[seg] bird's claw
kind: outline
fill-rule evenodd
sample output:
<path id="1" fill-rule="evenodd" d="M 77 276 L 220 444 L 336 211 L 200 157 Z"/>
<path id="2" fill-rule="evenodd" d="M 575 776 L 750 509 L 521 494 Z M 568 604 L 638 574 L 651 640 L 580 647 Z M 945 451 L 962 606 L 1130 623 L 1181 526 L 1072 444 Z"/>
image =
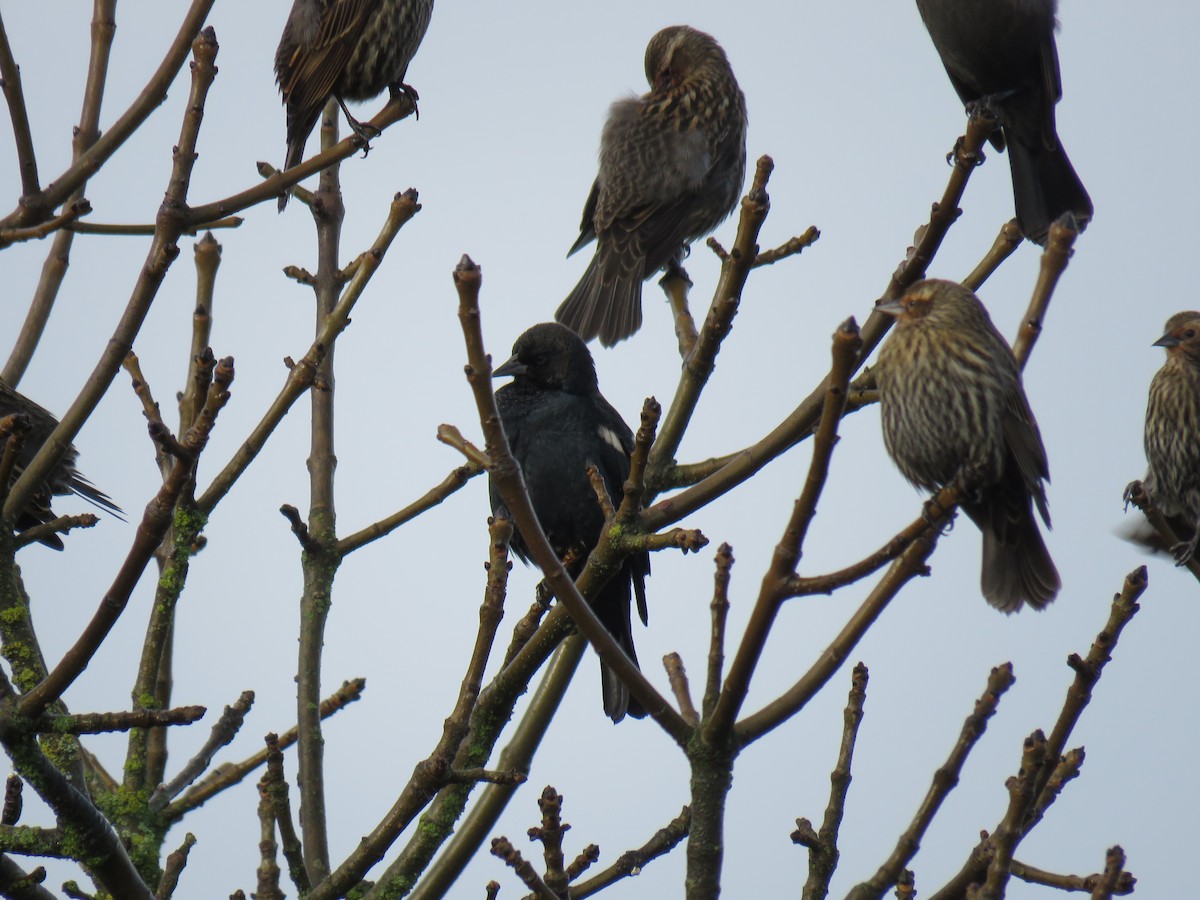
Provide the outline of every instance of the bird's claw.
<path id="1" fill-rule="evenodd" d="M 1185 565 L 1192 560 L 1195 555 L 1198 543 L 1200 543 L 1200 528 L 1198 528 L 1190 540 L 1178 543 L 1171 547 L 1170 551 L 1175 560 L 1176 566 L 1181 567 Z"/>
<path id="2" fill-rule="evenodd" d="M 391 102 L 397 100 L 403 96 L 409 97 L 412 101 L 414 117 L 419 121 L 419 95 L 415 88 L 408 84 L 401 82 L 401 83 L 389 85 L 389 93 Z"/>
<path id="3" fill-rule="evenodd" d="M 1138 480 L 1134 480 L 1127 484 L 1124 490 L 1123 495 L 1124 511 L 1127 511 L 1131 503 L 1135 506 L 1141 508 L 1144 497 L 1144 487 L 1142 481 Z"/>
<path id="4" fill-rule="evenodd" d="M 946 516 L 947 510 L 938 503 L 935 496 L 925 501 L 922 507 L 922 516 L 927 526 L 931 528 L 937 526 L 938 520 Z M 943 533 L 948 533 L 953 530 L 955 518 L 952 514 L 942 526 Z"/>

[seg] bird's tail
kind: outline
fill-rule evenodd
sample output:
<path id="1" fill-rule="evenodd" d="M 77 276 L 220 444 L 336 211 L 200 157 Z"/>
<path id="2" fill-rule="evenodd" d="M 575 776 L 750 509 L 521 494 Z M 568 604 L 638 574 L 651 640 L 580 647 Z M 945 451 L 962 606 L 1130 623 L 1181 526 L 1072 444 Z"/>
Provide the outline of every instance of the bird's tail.
<path id="1" fill-rule="evenodd" d="M 605 264 L 603 257 L 609 256 L 601 246 L 576 286 L 555 312 L 555 319 L 570 328 L 587 342 L 598 336 L 603 346 L 608 347 L 631 336 L 642 326 L 641 294 L 642 290 L 642 273 L 639 269 Z"/>
<path id="2" fill-rule="evenodd" d="M 1060 577 L 1047 549 L 1030 507 L 1026 505 L 1021 521 L 1009 522 L 1003 533 L 985 524 L 981 528 L 983 537 L 981 586 L 983 594 L 988 603 L 1005 613 L 1014 613 L 1026 603 L 1038 611 L 1054 600 L 1061 586 Z"/>
<path id="3" fill-rule="evenodd" d="M 307 134 L 298 139 L 288 139 L 287 153 L 283 168 L 283 172 L 302 162 Z M 287 205 L 291 195 L 290 189 L 280 195 L 277 204 L 278 212 L 283 212 Z"/>
<path id="4" fill-rule="evenodd" d="M 97 507 L 106 511 L 122 521 L 125 521 L 123 510 L 113 502 L 109 496 L 100 490 L 87 479 L 75 471 L 70 477 L 69 484 L 71 492 L 87 500 Z"/>
<path id="5" fill-rule="evenodd" d="M 631 604 L 631 579 L 626 567 L 616 574 L 602 590 L 600 596 L 594 605 L 598 618 L 633 662 L 638 664 L 632 637 L 630 608 Z M 643 718 L 647 713 L 641 704 L 630 692 L 623 680 L 601 659 L 602 694 L 605 713 L 617 724 L 627 715 L 636 718 Z"/>
<path id="6" fill-rule="evenodd" d="M 1040 145 L 1028 146 L 1011 139 L 1007 142 L 1014 192 L 1016 218 L 1023 234 L 1029 239 L 1040 245 L 1045 245 L 1050 225 L 1064 213 L 1071 212 L 1082 230 L 1092 218 L 1094 208 L 1089 196 L 1060 142 L 1051 149 Z"/>
<path id="7" fill-rule="evenodd" d="M 312 110 L 293 109 L 289 104 L 287 115 L 287 151 L 283 169 L 285 171 L 300 163 L 303 159 L 307 140 L 320 116 L 324 103 Z M 278 200 L 278 211 L 283 212 L 290 198 L 290 191 L 286 191 Z"/>

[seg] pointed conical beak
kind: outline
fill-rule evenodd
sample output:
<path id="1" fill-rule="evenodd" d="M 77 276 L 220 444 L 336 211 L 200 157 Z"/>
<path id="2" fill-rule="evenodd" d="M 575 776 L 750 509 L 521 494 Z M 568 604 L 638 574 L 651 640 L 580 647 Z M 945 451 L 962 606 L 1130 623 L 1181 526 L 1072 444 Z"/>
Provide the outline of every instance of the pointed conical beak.
<path id="1" fill-rule="evenodd" d="M 898 298 L 877 303 L 874 309 L 880 312 L 893 317 L 899 317 L 903 312 L 903 308 L 900 297 Z"/>
<path id="2" fill-rule="evenodd" d="M 514 355 L 501 365 L 492 371 L 492 378 L 522 375 L 527 371 L 527 366 L 520 361 L 516 355 Z"/>

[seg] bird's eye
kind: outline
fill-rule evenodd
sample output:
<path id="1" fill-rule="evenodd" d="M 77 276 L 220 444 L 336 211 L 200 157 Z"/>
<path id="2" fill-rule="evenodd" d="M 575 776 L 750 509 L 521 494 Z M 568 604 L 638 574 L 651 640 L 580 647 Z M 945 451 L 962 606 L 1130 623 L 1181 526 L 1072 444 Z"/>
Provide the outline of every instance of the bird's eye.
<path id="1" fill-rule="evenodd" d="M 1186 329 L 1183 336 L 1185 340 L 1189 340 L 1195 337 L 1196 333 L 1195 329 L 1190 328 Z"/>

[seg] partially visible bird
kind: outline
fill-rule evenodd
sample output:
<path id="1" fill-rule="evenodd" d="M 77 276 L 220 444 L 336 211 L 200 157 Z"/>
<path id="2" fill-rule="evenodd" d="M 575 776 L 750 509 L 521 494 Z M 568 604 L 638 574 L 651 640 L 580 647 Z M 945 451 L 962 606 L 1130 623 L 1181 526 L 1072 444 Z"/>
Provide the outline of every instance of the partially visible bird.
<path id="1" fill-rule="evenodd" d="M 512 357 L 494 371 L 494 377 L 513 376 L 514 381 L 499 388 L 495 394 L 502 424 L 514 457 L 520 467 L 536 515 L 553 549 L 562 558 L 577 550 L 570 574 L 578 577 L 600 536 L 605 519 L 586 471 L 589 465 L 595 465 L 614 504 L 621 502 L 634 440 L 632 431 L 599 391 L 593 359 L 585 343 L 571 330 L 554 322 L 530 327 L 514 344 Z M 633 554 L 590 602 L 597 616 L 635 664 L 637 660 L 631 633 L 631 589 L 643 624 L 648 622 L 644 581 L 650 570 L 649 555 L 645 552 Z M 604 712 L 616 723 L 628 714 L 641 719 L 646 712 L 621 679 L 601 660 Z M 493 511 L 498 517 L 512 518 L 492 481 L 489 494 Z M 511 549 L 526 563 L 531 561 L 527 545 L 518 531 L 512 537 Z"/>
<path id="2" fill-rule="evenodd" d="M 953 85 L 964 105 L 990 99 L 999 110 L 1001 130 L 990 139 L 997 150 L 1008 150 L 1014 193 L 1016 218 L 1025 238 L 1044 245 L 1050 224 L 1069 211 L 1083 230 L 1094 214 L 1093 203 L 1063 149 L 1056 130 L 1055 106 L 1063 94 L 1055 38 L 1057 0 L 917 0 L 917 7 Z"/>
<path id="3" fill-rule="evenodd" d="M 406 92 L 416 99 L 416 92 L 404 83 L 405 73 L 427 30 L 434 0 L 294 0 L 275 57 L 276 79 L 287 108 L 287 153 L 284 170 L 302 161 L 306 141 L 330 96 L 337 98 L 354 132 L 362 134 L 365 127 L 349 113 L 344 101 L 364 101 L 375 97 L 388 87 L 393 93 Z M 287 205 L 287 193 L 279 199 L 280 212 Z"/>
<path id="4" fill-rule="evenodd" d="M 78 495 L 98 507 L 120 518 L 124 513 L 107 495 L 98 489 L 79 472 L 75 464 L 79 453 L 73 446 L 69 446 L 47 478 L 31 495 L 15 524 L 18 532 L 52 521 L 57 518 L 50 507 L 51 497 L 72 494 Z M 0 382 L 0 418 L 22 413 L 27 419 L 29 427 L 18 449 L 10 481 L 10 487 L 31 461 L 59 423 L 52 414 L 23 395 Z M 57 533 L 41 538 L 40 543 L 57 550 L 62 550 L 64 545 Z M 2 456 L 10 438 L 6 436 L 0 440 L 0 456 Z"/>
<path id="5" fill-rule="evenodd" d="M 646 46 L 645 73 L 652 90 L 643 96 L 620 99 L 612 104 L 601 138 L 598 173 L 585 206 L 579 236 L 568 255 L 597 240 L 596 253 L 578 284 L 558 309 L 554 317 L 589 341 L 598 336 L 605 347 L 632 336 L 642 326 L 641 283 L 663 267 L 682 259 L 686 244 L 712 231 L 735 207 L 745 176 L 747 114 L 744 99 L 722 47 L 710 35 L 686 26 L 671 26 L 657 33 Z"/>
<path id="6" fill-rule="evenodd" d="M 1010 347 L 996 329 L 979 299 L 965 287 L 950 281 L 926 280 L 913 285 L 900 299 L 880 304 L 875 308 L 896 318 L 896 326 L 880 351 L 877 366 L 883 436 L 887 450 L 905 477 L 915 485 L 933 491 L 959 479 L 967 494 L 960 507 L 983 532 L 982 592 L 988 603 L 1007 613 L 1018 611 L 1025 602 L 1039 610 L 1056 597 L 1061 583 L 1033 516 L 1033 503 L 1048 528 L 1050 523 L 1043 484 L 1049 477 L 1045 448 L 1021 383 L 1020 371 Z"/>
<path id="7" fill-rule="evenodd" d="M 1183 311 L 1167 320 L 1163 336 L 1153 345 L 1165 348 L 1168 359 L 1151 380 L 1145 421 L 1144 444 L 1148 465 L 1144 486 L 1151 500 L 1177 531 L 1187 536 L 1183 542 L 1169 549 L 1181 565 L 1195 554 L 1200 537 L 1197 524 L 1200 519 L 1200 311 Z"/>

